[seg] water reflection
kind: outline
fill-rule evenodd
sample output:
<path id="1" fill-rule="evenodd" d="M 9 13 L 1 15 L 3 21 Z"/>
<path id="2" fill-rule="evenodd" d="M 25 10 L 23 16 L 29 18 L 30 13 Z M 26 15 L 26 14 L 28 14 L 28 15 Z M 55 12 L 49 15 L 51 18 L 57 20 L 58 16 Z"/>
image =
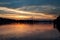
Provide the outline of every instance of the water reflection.
<path id="1" fill-rule="evenodd" d="M 54 38 L 59 37 L 59 32 L 53 28 L 53 24 L 30 24 L 18 23 L 13 23 L 15 24 L 4 25 L 0 25 L 0 36 L 7 37 L 31 37 L 29 36 L 34 37 L 47 38 Z"/>

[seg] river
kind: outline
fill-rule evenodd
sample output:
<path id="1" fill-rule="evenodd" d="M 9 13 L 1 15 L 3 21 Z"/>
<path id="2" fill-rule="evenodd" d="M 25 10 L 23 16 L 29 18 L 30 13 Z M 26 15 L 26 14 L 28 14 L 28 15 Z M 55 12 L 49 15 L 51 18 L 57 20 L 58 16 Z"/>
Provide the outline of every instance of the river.
<path id="1" fill-rule="evenodd" d="M 40 24 L 42 23 L 35 24 L 37 23 L 33 24 L 31 24 L 25 23 L 27 24 L 23 23 L 11 23 L 13 24 L 0 25 L 0 40 L 31 40 L 29 39 L 33 40 L 34 38 L 34 40 L 41 39 L 54 39 L 55 40 L 55 39 L 59 40 L 60 38 L 59 39 L 60 36 L 60 32 L 59 34 L 58 30 L 53 28 L 53 24 L 42 24 L 44 23 Z"/>

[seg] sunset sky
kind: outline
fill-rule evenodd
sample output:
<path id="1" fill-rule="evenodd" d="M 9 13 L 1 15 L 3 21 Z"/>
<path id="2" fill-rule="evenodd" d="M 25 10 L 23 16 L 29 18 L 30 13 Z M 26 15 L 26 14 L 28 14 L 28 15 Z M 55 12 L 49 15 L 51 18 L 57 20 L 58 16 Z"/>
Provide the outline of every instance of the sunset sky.
<path id="1" fill-rule="evenodd" d="M 5 18 L 15 19 L 20 20 L 33 19 L 54 19 L 58 16 L 60 15 L 60 0 L 0 0 L 0 17 Z"/>
<path id="2" fill-rule="evenodd" d="M 36 40 L 41 39 L 39 40 L 43 39 L 42 40 L 46 39 L 50 40 L 48 39 L 54 39 L 52 40 L 58 39 L 56 40 L 60 39 L 60 34 L 58 30 L 57 30 L 60 25 L 56 25 L 59 23 L 54 21 L 60 14 L 60 0 L 0 0 L 0 40 L 26 40 L 24 39 L 28 40 L 32 39 L 30 40 Z M 59 21 L 58 18 L 57 21 Z M 34 21 L 31 21 L 32 20 Z"/>

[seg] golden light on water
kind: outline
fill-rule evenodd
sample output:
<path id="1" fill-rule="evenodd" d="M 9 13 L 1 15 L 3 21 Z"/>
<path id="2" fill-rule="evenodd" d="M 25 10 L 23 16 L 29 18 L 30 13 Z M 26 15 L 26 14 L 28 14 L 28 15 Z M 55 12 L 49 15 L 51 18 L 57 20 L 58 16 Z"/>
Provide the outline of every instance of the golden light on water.
<path id="1" fill-rule="evenodd" d="M 34 35 L 36 33 L 40 33 L 48 31 L 53 29 L 53 25 L 49 24 L 11 24 L 9 25 L 4 25 L 0 26 L 0 35 L 2 35 L 13 36 L 17 36 L 18 38 L 18 36 L 22 37 L 23 36 Z"/>

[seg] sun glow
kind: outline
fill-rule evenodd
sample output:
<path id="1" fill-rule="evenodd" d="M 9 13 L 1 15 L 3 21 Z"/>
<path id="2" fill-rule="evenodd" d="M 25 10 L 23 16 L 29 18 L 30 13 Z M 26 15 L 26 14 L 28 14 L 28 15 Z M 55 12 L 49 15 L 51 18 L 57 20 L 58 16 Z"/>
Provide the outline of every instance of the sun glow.
<path id="1" fill-rule="evenodd" d="M 24 20 L 29 19 L 27 20 L 32 19 L 55 19 L 56 18 L 55 15 L 51 15 L 46 13 L 38 13 L 25 11 L 14 9 L 2 7 L 0 7 L 0 10 L 3 10 L 8 12 L 10 13 L 5 14 L 7 13 L 0 14 L 0 17 L 7 18 L 20 20 Z"/>
<path id="2" fill-rule="evenodd" d="M 30 18 L 30 16 L 16 16 L 19 18 Z"/>
<path id="3" fill-rule="evenodd" d="M 22 20 L 23 18 L 24 20 L 29 19 L 32 17 L 30 16 L 26 16 L 20 15 L 22 16 L 18 16 L 16 17 Z"/>

